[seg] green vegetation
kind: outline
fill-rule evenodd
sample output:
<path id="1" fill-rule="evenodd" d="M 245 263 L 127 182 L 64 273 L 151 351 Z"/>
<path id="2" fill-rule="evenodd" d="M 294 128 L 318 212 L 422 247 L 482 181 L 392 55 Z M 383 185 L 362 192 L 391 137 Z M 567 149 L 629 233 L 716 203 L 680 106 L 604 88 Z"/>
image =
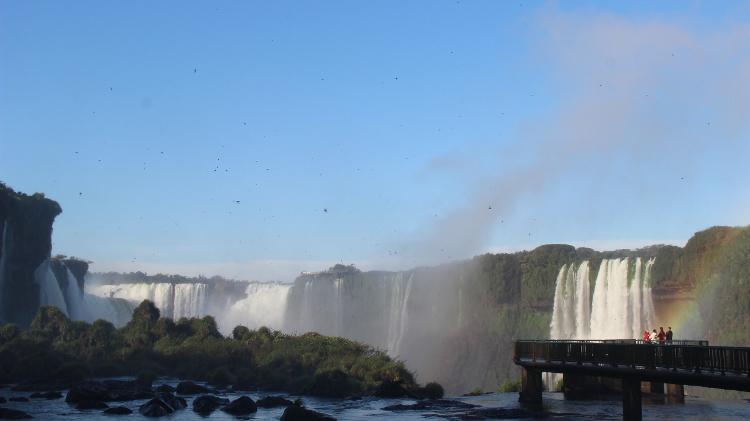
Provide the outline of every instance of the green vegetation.
<path id="1" fill-rule="evenodd" d="M 514 380 L 509 380 L 499 386 L 498 391 L 502 393 L 519 392 L 521 389 L 521 381 L 520 379 L 516 379 Z"/>
<path id="2" fill-rule="evenodd" d="M 109 322 L 98 320 L 92 324 L 71 321 L 55 307 L 45 306 L 40 309 L 28 330 L 23 331 L 10 324 L 0 327 L 0 381 L 75 381 L 91 376 L 135 375 L 145 378 L 162 375 L 206 381 L 218 386 L 233 385 L 237 388 L 262 388 L 323 396 L 338 397 L 371 392 L 384 380 L 395 381 L 407 388 L 417 389 L 414 377 L 401 362 L 392 359 L 382 352 L 353 341 L 311 333 L 299 336 L 288 335 L 263 327 L 255 331 L 242 326 L 235 327 L 231 338 L 220 335 L 213 317 L 173 320 L 159 317 L 159 310 L 149 301 L 144 301 L 135 310 L 131 321 L 119 330 Z M 443 392 L 439 385 L 431 385 L 431 393 Z"/>

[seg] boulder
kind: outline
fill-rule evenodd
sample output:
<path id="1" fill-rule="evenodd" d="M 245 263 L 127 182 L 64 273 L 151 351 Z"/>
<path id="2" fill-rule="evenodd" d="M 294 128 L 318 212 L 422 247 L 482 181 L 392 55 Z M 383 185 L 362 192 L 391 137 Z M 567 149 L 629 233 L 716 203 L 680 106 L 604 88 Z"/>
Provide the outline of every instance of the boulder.
<path id="1" fill-rule="evenodd" d="M 204 394 L 212 392 L 207 388 L 203 386 L 190 381 L 182 381 L 177 385 L 176 390 L 177 394 L 185 395 L 200 394 Z"/>
<path id="2" fill-rule="evenodd" d="M 257 406 L 263 408 L 270 408 L 293 405 L 293 402 L 280 396 L 267 396 L 255 402 Z"/>
<path id="3" fill-rule="evenodd" d="M 85 400 L 93 400 L 106 401 L 110 400 L 108 387 L 102 382 L 96 381 L 85 381 L 77 384 L 70 388 L 66 396 L 65 401 L 69 403 L 76 403 Z"/>
<path id="4" fill-rule="evenodd" d="M 185 399 L 174 395 L 172 393 L 164 392 L 160 392 L 156 394 L 156 397 L 160 399 L 169 405 L 176 410 L 186 408 L 187 404 Z"/>
<path id="5" fill-rule="evenodd" d="M 212 395 L 203 395 L 194 399 L 193 404 L 193 411 L 199 414 L 204 415 L 208 415 L 217 409 L 221 406 L 229 404 L 231 402 L 227 399 L 222 398 Z"/>
<path id="6" fill-rule="evenodd" d="M 282 421 L 335 421 L 336 419 L 326 414 L 311 410 L 298 405 L 287 406 L 280 419 Z"/>
<path id="7" fill-rule="evenodd" d="M 8 399 L 8 400 L 12 402 L 29 402 L 29 398 L 21 396 L 15 396 Z"/>
<path id="8" fill-rule="evenodd" d="M 257 406 L 255 402 L 250 398 L 246 396 L 242 396 L 237 399 L 231 402 L 222 409 L 223 411 L 232 415 L 247 415 L 253 413 L 257 411 Z"/>
<path id="9" fill-rule="evenodd" d="M 102 412 L 105 414 L 112 415 L 127 415 L 132 414 L 132 410 L 126 407 L 122 406 L 116 406 L 118 407 L 114 407 L 108 408 Z"/>
<path id="10" fill-rule="evenodd" d="M 139 407 L 139 413 L 144 416 L 149 417 L 159 417 L 168 415 L 173 413 L 175 410 L 170 406 L 160 399 L 154 398 L 145 403 Z"/>
<path id="11" fill-rule="evenodd" d="M 175 388 L 167 384 L 163 384 L 158 386 L 154 389 L 156 392 L 164 392 L 173 393 L 175 392 Z"/>
<path id="12" fill-rule="evenodd" d="M 82 410 L 103 409 L 109 408 L 105 402 L 97 400 L 81 400 L 76 403 L 76 409 Z"/>
<path id="13" fill-rule="evenodd" d="M 30 419 L 33 417 L 28 414 L 22 411 L 17 410 L 13 409 L 5 408 L 0 407 L 0 419 L 10 420 L 23 419 Z"/>
<path id="14" fill-rule="evenodd" d="M 156 397 L 148 401 L 139 407 L 139 412 L 146 417 L 158 417 L 168 415 L 187 406 L 185 400 L 166 392 L 159 392 Z"/>
<path id="15" fill-rule="evenodd" d="M 374 392 L 374 396 L 382 398 L 390 398 L 415 397 L 398 382 L 393 381 L 389 380 L 385 380 L 379 384 Z"/>
<path id="16" fill-rule="evenodd" d="M 51 391 L 47 392 L 36 392 L 31 394 L 30 397 L 33 399 L 42 399 L 51 400 L 58 399 L 62 398 L 63 395 L 59 392 L 54 391 Z"/>

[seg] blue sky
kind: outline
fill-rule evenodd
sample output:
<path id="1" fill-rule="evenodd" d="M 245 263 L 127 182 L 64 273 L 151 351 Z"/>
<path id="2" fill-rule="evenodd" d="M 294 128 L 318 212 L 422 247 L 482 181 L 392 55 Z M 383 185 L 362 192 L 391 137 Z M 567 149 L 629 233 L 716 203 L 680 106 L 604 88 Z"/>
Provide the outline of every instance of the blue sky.
<path id="1" fill-rule="evenodd" d="M 523 249 L 546 243 L 569 243 L 600 248 L 635 247 L 657 242 L 683 243 L 694 232 L 712 225 L 749 224 L 750 89 L 750 5 L 746 2 L 630 2 L 623 4 L 592 2 L 87 2 L 2 2 L 0 9 L 0 179 L 18 191 L 45 193 L 64 207 L 55 224 L 53 251 L 94 260 L 93 270 L 139 270 L 289 280 L 300 270 L 318 270 L 337 262 L 354 263 L 365 268 L 401 268 L 467 257 L 481 252 Z"/>

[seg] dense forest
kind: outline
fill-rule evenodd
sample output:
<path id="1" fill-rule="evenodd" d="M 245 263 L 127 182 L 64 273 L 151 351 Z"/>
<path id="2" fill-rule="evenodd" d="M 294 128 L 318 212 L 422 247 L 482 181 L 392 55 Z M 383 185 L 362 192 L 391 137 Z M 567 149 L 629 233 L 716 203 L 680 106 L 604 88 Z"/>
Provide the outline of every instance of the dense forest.
<path id="1" fill-rule="evenodd" d="M 440 385 L 432 384 L 420 389 L 404 364 L 371 347 L 341 338 L 327 337 L 314 333 L 295 336 L 263 328 L 253 330 L 237 325 L 230 338 L 220 335 L 213 317 L 173 320 L 161 317 L 157 308 L 150 301 L 144 301 L 135 310 L 131 321 L 119 330 L 107 321 L 99 320 L 91 324 L 70 320 L 55 307 L 41 307 L 28 330 L 21 330 L 11 323 L 0 327 L 0 382 L 40 383 L 42 388 L 66 387 L 85 378 L 126 375 L 144 377 L 167 376 L 204 381 L 219 387 L 233 386 L 235 390 L 254 390 L 258 388 L 329 397 L 343 397 L 376 392 L 384 383 L 397 385 L 412 394 L 442 395 Z"/>

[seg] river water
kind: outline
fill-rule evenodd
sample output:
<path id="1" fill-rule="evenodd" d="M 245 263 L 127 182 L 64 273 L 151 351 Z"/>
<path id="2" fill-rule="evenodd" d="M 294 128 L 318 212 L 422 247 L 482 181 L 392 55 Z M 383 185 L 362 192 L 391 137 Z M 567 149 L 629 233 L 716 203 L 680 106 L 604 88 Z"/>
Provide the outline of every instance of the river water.
<path id="1" fill-rule="evenodd" d="M 520 419 L 511 412 L 520 409 L 517 393 L 492 393 L 479 396 L 450 398 L 446 399 L 476 406 L 475 408 L 449 407 L 436 409 L 397 411 L 384 410 L 386 406 L 397 404 L 415 404 L 415 400 L 366 398 L 358 401 L 331 400 L 308 397 L 301 397 L 307 407 L 332 416 L 340 420 L 368 420 L 391 419 L 395 420 L 440 419 L 497 419 L 502 415 L 506 419 Z M 750 420 L 750 402 L 745 400 L 731 400 L 713 401 L 687 396 L 685 404 L 667 404 L 644 397 L 643 406 L 644 419 L 677 420 Z M 133 410 L 133 414 L 124 416 L 106 415 L 99 410 L 80 411 L 67 404 L 63 398 L 55 400 L 32 400 L 28 402 L 9 402 L 0 406 L 21 410 L 30 414 L 36 419 L 49 420 L 84 421 L 123 419 L 149 420 L 138 413 L 138 407 L 146 400 L 141 400 L 119 403 L 111 403 L 111 406 L 125 406 Z M 545 393 L 542 417 L 563 420 L 587 420 L 622 419 L 621 401 L 565 401 L 560 393 Z M 162 419 L 169 420 L 235 420 L 239 418 L 218 410 L 205 418 L 192 411 L 192 397 L 185 397 L 188 402 L 188 407 Z M 240 419 L 264 420 L 280 418 L 284 408 L 267 409 L 259 408 L 257 413 Z M 234 399 L 244 394 L 256 400 L 269 394 L 252 392 L 248 393 L 223 393 L 222 397 Z M 7 398 L 21 396 L 30 396 L 31 392 L 14 392 L 7 387 L 0 389 L 0 396 Z M 161 381 L 154 384 L 168 383 L 175 386 L 176 381 Z M 293 400 L 299 396 L 283 395 Z"/>

